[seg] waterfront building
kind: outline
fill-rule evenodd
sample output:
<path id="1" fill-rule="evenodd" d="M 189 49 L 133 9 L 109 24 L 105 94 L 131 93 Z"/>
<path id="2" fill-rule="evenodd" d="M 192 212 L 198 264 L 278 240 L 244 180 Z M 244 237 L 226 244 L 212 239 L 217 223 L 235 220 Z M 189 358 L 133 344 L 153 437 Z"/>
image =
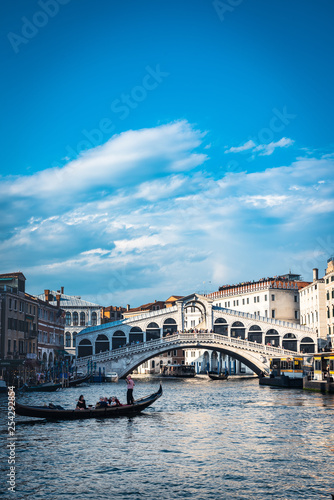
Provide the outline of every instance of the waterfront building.
<path id="1" fill-rule="evenodd" d="M 36 304 L 31 296 L 25 293 L 25 283 L 26 279 L 23 273 L 19 272 L 0 274 L 1 319 L 1 346 L 0 359 L 2 374 L 6 381 L 13 384 L 16 382 L 15 378 L 23 376 L 24 362 L 26 370 L 28 367 L 34 368 L 37 360 L 37 334 L 38 330 L 37 325 L 37 308 Z"/>
<path id="2" fill-rule="evenodd" d="M 37 297 L 34 297 L 38 308 L 38 359 L 40 363 L 41 371 L 51 370 L 57 362 L 64 359 L 66 355 L 64 348 L 65 311 L 59 308 L 59 305 L 53 305 Z"/>
<path id="3" fill-rule="evenodd" d="M 101 324 L 107 323 L 120 320 L 123 318 L 123 314 L 128 310 L 129 310 L 130 306 L 129 305 L 125 308 L 120 306 L 112 306 L 102 307 L 101 314 Z"/>
<path id="4" fill-rule="evenodd" d="M 47 289 L 37 297 L 46 302 L 63 310 L 65 314 L 65 328 L 63 348 L 69 357 L 74 357 L 76 348 L 76 338 L 79 332 L 88 327 L 101 325 L 102 310 L 102 306 L 84 300 L 79 296 L 65 295 L 63 286 L 61 289 L 56 291 Z"/>
<path id="5" fill-rule="evenodd" d="M 324 277 L 325 284 L 326 304 L 326 311 L 327 333 L 327 337 L 333 348 L 334 344 L 334 257 L 331 257 L 327 262 L 326 273 Z"/>
<path id="6" fill-rule="evenodd" d="M 244 282 L 234 285 L 227 285 L 221 286 L 217 292 L 208 293 L 208 297 L 212 298 L 214 305 L 225 308 L 249 313 L 259 317 L 263 317 L 292 322 L 299 323 L 300 319 L 299 290 L 310 283 L 302 280 L 300 275 L 290 273 L 285 275 L 276 276 L 272 278 L 263 278 L 257 281 L 248 282 Z"/>
<path id="7" fill-rule="evenodd" d="M 126 311 L 123 312 L 123 316 L 124 318 L 128 318 L 136 316 L 152 311 L 156 311 L 165 308 L 165 301 L 159 301 L 155 300 L 154 302 L 148 303 L 135 308 L 130 308 L 128 305 Z"/>
<path id="8" fill-rule="evenodd" d="M 25 291 L 26 278 L 22 272 L 0 274 L 1 319 L 0 324 L 0 366 L 4 377 L 10 383 L 17 384 L 19 378 L 21 383 L 35 378 L 36 372 L 52 367 L 55 360 L 62 357 L 64 329 L 64 322 L 59 307 L 53 307 Z"/>
<path id="9" fill-rule="evenodd" d="M 300 323 L 313 329 L 317 334 L 320 339 L 326 339 L 327 335 L 326 320 L 326 302 L 325 279 L 318 277 L 318 268 L 313 268 L 313 282 L 300 290 Z"/>

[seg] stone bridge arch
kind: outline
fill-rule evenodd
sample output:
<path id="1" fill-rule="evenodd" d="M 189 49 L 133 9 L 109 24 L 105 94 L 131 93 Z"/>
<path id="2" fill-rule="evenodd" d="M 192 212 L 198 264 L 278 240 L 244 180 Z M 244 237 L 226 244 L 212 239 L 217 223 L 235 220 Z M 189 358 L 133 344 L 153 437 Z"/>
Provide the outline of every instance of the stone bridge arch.
<path id="1" fill-rule="evenodd" d="M 268 372 L 269 364 L 269 356 L 256 352 L 249 351 L 233 346 L 222 345 L 218 342 L 201 340 L 200 342 L 194 338 L 192 342 L 190 339 L 185 342 L 164 342 L 160 345 L 155 346 L 151 349 L 136 353 L 137 352 L 120 353 L 118 358 L 114 352 L 114 359 L 99 361 L 96 356 L 94 360 L 97 364 L 97 368 L 105 369 L 106 372 L 111 371 L 116 371 L 121 379 L 123 378 L 134 370 L 139 366 L 149 360 L 173 349 L 190 349 L 213 350 L 230 356 L 240 361 L 258 375 L 264 372 Z M 83 367 L 87 365 L 87 361 L 83 360 L 84 364 Z M 159 340 L 164 341 L 164 339 Z"/>

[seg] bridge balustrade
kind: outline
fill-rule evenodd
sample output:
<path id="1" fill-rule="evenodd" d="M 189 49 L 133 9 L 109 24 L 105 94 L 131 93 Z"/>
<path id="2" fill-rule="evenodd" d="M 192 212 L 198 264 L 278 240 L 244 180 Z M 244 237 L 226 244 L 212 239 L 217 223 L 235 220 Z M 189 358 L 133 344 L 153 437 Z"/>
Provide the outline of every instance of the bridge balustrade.
<path id="1" fill-rule="evenodd" d="M 176 348 L 180 345 L 184 348 L 186 343 L 191 347 L 196 347 L 200 348 L 202 343 L 206 345 L 211 344 L 222 347 L 227 346 L 266 355 L 280 356 L 284 355 L 291 356 L 296 355 L 296 352 L 276 347 L 256 343 L 241 339 L 228 337 L 213 333 L 180 333 L 142 343 L 131 346 L 123 347 L 110 351 L 106 351 L 90 356 L 79 358 L 76 365 L 84 365 L 90 360 L 101 362 L 118 358 L 132 354 L 137 354 L 145 352 L 154 351 L 165 348 L 171 349 Z"/>

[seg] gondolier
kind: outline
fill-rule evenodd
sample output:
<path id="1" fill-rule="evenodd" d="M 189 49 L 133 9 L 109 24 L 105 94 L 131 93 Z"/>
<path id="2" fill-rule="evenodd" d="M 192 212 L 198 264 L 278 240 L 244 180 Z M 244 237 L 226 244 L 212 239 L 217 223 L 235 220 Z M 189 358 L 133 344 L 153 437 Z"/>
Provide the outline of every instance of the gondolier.
<path id="1" fill-rule="evenodd" d="M 133 389 L 135 384 L 132 378 L 131 379 L 131 375 L 129 375 L 126 377 L 127 387 L 127 404 L 129 405 L 134 403 L 133 394 Z"/>

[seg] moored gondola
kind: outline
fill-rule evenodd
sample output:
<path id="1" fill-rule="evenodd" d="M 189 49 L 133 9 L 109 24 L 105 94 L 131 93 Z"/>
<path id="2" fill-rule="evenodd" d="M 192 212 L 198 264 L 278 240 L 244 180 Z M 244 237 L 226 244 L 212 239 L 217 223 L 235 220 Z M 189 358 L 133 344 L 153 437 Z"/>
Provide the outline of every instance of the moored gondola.
<path id="1" fill-rule="evenodd" d="M 228 378 L 228 374 L 221 373 L 210 371 L 208 371 L 207 374 L 208 375 L 210 379 L 215 380 L 227 380 Z"/>
<path id="2" fill-rule="evenodd" d="M 70 387 L 74 387 L 82 383 L 87 382 L 89 381 L 92 375 L 90 374 L 84 375 L 86 376 L 70 379 L 69 378 L 68 385 Z"/>
<path id="3" fill-rule="evenodd" d="M 161 397 L 163 391 L 161 385 L 158 391 L 148 396 L 137 400 L 131 405 L 125 405 L 102 408 L 90 408 L 83 410 L 72 409 L 70 410 L 51 404 L 48 406 L 32 406 L 22 405 L 16 402 L 15 411 L 17 415 L 47 419 L 48 420 L 72 420 L 94 418 L 111 418 L 123 416 L 133 416 L 138 414 L 154 403 L 157 399 Z"/>
<path id="4" fill-rule="evenodd" d="M 25 384 L 17 390 L 21 392 L 27 391 L 25 392 L 53 392 L 61 388 L 63 384 L 59 383 L 47 382 L 46 383 L 42 383 L 34 386 L 30 386 L 26 384 Z"/>

